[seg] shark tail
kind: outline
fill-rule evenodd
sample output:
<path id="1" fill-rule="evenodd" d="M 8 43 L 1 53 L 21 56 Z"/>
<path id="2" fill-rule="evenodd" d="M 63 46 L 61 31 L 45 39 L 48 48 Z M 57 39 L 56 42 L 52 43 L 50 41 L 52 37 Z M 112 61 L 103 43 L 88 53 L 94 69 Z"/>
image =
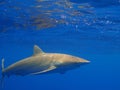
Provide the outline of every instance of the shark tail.
<path id="1" fill-rule="evenodd" d="M 2 68 L 2 76 L 0 80 L 0 88 L 3 89 L 4 85 L 4 73 L 3 75 L 4 67 L 4 57 L 2 60 L 1 70 Z"/>

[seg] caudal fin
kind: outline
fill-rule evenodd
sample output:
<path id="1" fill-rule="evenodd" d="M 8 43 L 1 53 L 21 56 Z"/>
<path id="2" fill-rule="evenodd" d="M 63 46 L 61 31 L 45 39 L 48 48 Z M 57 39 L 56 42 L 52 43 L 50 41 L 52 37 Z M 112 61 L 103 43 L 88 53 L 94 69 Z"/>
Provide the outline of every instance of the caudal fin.
<path id="1" fill-rule="evenodd" d="M 3 89 L 4 87 L 4 73 L 3 75 L 4 67 L 4 59 L 3 57 L 2 61 L 1 65 L 2 63 L 1 67 L 2 71 L 0 72 L 2 72 L 2 76 L 0 80 L 0 88 Z"/>
<path id="2" fill-rule="evenodd" d="M 2 68 L 2 72 L 4 69 L 4 57 L 2 60 L 2 66 L 1 64 Z"/>

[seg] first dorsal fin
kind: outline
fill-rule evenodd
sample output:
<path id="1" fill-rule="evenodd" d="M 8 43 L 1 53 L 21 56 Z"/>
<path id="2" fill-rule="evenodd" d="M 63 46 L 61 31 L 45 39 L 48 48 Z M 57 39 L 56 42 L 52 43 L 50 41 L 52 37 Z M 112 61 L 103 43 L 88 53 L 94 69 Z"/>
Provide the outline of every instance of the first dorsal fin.
<path id="1" fill-rule="evenodd" d="M 42 53 L 45 53 L 36 45 L 34 45 L 34 55 Z"/>

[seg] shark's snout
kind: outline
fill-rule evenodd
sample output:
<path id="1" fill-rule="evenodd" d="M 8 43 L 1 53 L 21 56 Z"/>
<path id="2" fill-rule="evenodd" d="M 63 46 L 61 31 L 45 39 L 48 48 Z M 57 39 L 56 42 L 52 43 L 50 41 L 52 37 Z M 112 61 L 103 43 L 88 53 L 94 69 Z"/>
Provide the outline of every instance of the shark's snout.
<path id="1" fill-rule="evenodd" d="M 90 63 L 90 61 L 86 60 L 85 59 L 84 63 Z"/>
<path id="2" fill-rule="evenodd" d="M 90 63 L 90 61 L 80 58 L 78 58 L 78 63 L 87 63 L 85 64 Z"/>

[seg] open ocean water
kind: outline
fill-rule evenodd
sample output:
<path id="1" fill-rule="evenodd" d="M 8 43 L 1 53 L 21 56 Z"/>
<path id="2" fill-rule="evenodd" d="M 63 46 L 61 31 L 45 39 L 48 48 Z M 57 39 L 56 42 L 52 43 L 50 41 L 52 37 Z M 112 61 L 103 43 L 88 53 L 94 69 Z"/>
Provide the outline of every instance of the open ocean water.
<path id="1" fill-rule="evenodd" d="M 0 55 L 1 61 L 4 56 L 5 62 L 5 67 L 9 66 L 9 65 L 29 56 L 33 55 L 33 47 L 35 44 L 39 46 L 45 52 L 60 53 L 64 53 L 84 58 L 91 61 L 90 64 L 84 65 L 77 69 L 71 70 L 63 74 L 54 74 L 38 75 L 18 76 L 5 77 L 4 84 L 4 90 L 120 90 L 120 0 L 0 0 Z M 1 73 L 1 69 L 0 72 Z"/>

